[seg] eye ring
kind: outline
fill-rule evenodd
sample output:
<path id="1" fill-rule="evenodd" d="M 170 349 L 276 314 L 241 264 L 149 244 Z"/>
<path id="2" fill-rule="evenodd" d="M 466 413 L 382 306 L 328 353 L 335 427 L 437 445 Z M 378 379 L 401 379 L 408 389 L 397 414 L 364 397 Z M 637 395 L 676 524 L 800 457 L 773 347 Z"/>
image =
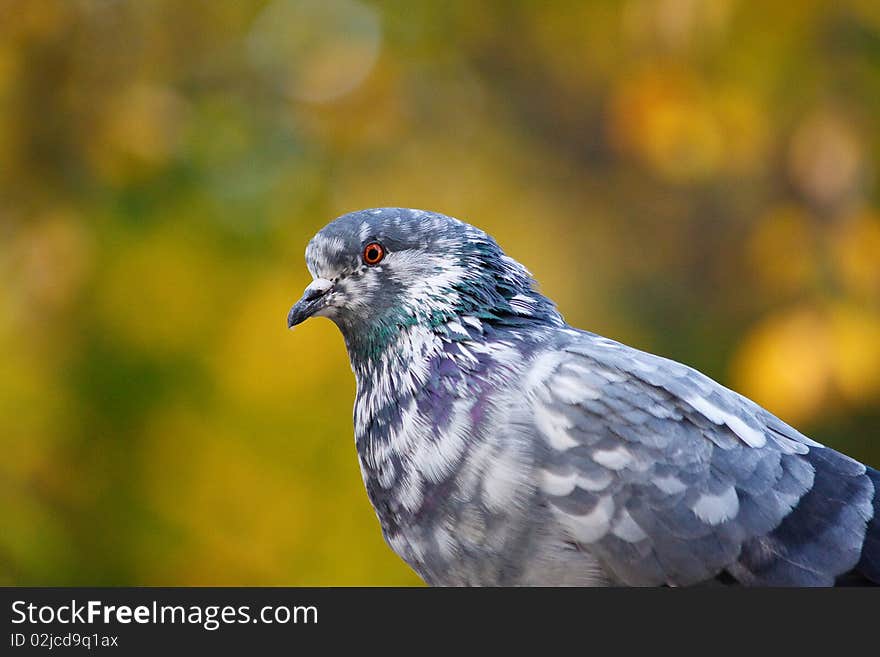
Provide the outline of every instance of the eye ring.
<path id="1" fill-rule="evenodd" d="M 369 242 L 364 248 L 362 256 L 364 263 L 368 265 L 373 266 L 382 261 L 386 254 L 385 248 L 379 242 Z"/>

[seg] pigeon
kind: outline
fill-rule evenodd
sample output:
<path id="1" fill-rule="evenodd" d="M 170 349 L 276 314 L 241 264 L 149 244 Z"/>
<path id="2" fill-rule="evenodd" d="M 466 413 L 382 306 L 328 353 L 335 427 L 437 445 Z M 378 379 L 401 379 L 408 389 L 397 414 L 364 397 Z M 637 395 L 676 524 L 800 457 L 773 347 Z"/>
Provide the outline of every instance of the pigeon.
<path id="1" fill-rule="evenodd" d="M 831 586 L 880 584 L 880 472 L 807 437 L 755 403 L 685 365 L 567 325 L 553 302 L 540 293 L 528 269 L 506 255 L 492 237 L 474 226 L 433 211 L 379 207 L 346 214 L 326 225 L 307 245 L 305 257 L 312 281 L 287 315 L 290 329 L 312 316 L 328 317 L 341 329 L 357 384 L 354 412 L 354 434 L 361 474 L 387 543 L 429 586 Z"/>

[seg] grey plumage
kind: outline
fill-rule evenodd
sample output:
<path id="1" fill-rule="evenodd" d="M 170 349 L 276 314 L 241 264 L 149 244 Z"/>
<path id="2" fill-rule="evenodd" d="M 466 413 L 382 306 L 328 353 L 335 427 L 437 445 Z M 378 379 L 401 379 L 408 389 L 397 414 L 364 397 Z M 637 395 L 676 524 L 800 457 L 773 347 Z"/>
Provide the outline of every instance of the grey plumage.
<path id="1" fill-rule="evenodd" d="M 384 208 L 351 213 L 327 225 L 309 244 L 305 258 L 315 280 L 287 317 L 290 327 L 315 314 L 330 317 L 342 331 L 357 380 L 354 420 L 357 451 L 366 487 L 389 545 L 431 585 L 689 585 L 712 583 L 755 585 L 880 584 L 880 473 L 811 440 L 754 403 L 688 367 L 567 326 L 551 301 L 537 291 L 529 274 L 481 230 L 444 215 L 416 210 Z"/>

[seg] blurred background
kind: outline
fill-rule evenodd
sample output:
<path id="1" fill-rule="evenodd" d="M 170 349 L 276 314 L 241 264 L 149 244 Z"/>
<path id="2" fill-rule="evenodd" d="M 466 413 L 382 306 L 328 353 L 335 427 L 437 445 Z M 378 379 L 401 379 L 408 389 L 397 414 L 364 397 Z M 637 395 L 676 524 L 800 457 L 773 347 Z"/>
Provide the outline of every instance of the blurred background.
<path id="1" fill-rule="evenodd" d="M 406 3 L 359 0 L 0 0 L 0 512 L 0 584 L 269 585 L 417 584 L 419 580 L 384 544 L 361 482 L 352 436 L 353 381 L 341 337 L 329 321 L 312 321 L 290 334 L 285 315 L 309 280 L 302 257 L 307 240 L 334 216 L 363 207 L 397 205 L 438 210 L 480 225 L 531 270 L 571 323 L 692 365 L 758 401 L 814 438 L 880 467 L 880 211 L 877 186 L 880 149 L 880 4 L 873 0 L 750 3 L 734 0 Z"/>

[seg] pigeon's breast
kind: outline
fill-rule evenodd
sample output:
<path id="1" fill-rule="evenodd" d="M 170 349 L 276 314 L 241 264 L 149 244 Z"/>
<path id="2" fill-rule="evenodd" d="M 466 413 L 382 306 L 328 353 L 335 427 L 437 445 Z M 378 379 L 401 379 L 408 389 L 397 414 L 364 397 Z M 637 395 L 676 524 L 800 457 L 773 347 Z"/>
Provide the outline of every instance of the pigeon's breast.
<path id="1" fill-rule="evenodd" d="M 521 498 L 531 494 L 529 486 L 531 462 L 528 441 L 502 429 L 511 413 L 509 391 L 518 379 L 524 358 L 514 343 L 488 344 L 475 341 L 451 341 L 415 335 L 408 346 L 382 358 L 370 371 L 358 373 L 358 392 L 355 408 L 355 432 L 360 463 L 367 491 L 390 546 L 429 582 L 447 584 L 504 583 L 505 576 L 514 580 L 516 567 L 505 561 L 522 539 L 518 528 L 526 525 L 511 517 L 527 506 Z"/>

